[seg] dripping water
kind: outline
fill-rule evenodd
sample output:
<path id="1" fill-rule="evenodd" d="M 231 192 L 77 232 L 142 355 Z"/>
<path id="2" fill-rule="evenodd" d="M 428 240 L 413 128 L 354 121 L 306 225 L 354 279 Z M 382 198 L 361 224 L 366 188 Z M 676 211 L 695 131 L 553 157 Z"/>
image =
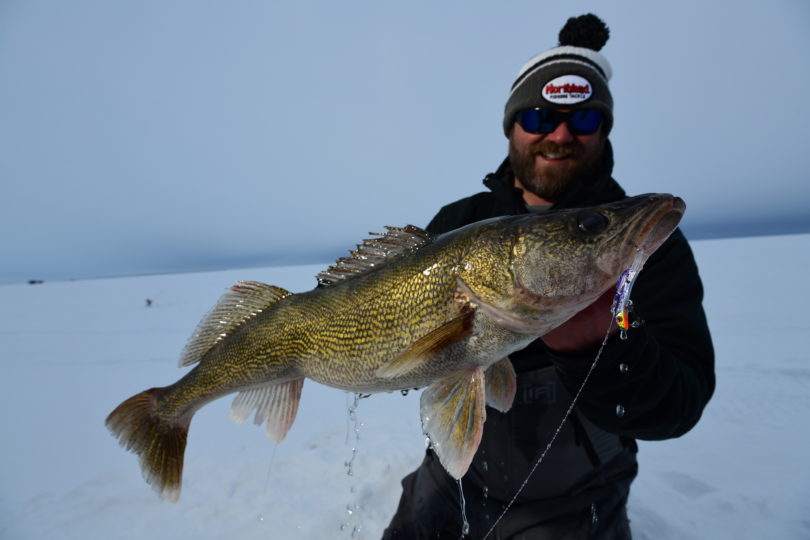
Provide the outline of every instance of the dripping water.
<path id="1" fill-rule="evenodd" d="M 463 491 L 462 483 L 461 479 L 458 479 L 457 482 L 459 490 L 459 494 L 461 506 L 462 523 L 462 527 L 460 539 L 466 537 L 469 533 L 470 528 L 469 523 L 467 519 L 466 512 L 466 502 Z"/>
<path id="2" fill-rule="evenodd" d="M 358 449 L 360 437 L 360 429 L 363 425 L 358 421 L 357 410 L 360 399 L 368 396 L 355 393 L 353 404 L 348 409 L 346 444 L 349 443 L 350 432 L 354 432 L 354 438 L 352 448 L 352 453 L 350 459 L 345 462 L 344 465 L 347 469 L 347 474 L 350 478 L 354 473 L 353 467 Z"/>
<path id="3" fill-rule="evenodd" d="M 353 479 L 355 471 L 354 466 L 358 451 L 360 436 L 360 430 L 364 424 L 358 420 L 357 410 L 360 400 L 370 396 L 367 394 L 358 394 L 354 395 L 353 402 L 348 408 L 346 444 L 349 444 L 350 434 L 353 433 L 352 445 L 350 458 L 345 461 L 346 473 L 349 480 L 349 487 L 350 497 L 353 497 L 357 490 Z M 350 538 L 355 538 L 362 528 L 358 521 L 359 515 L 360 505 L 355 502 L 349 502 L 346 506 L 348 521 L 340 524 L 340 531 L 348 530 L 351 526 Z"/>

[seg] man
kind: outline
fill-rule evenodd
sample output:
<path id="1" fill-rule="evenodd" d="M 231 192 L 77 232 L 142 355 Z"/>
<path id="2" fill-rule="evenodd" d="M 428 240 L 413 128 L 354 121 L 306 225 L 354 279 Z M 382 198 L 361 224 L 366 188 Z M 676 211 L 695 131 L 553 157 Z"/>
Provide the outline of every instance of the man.
<path id="1" fill-rule="evenodd" d="M 462 503 L 469 523 L 469 538 L 483 538 L 494 525 L 490 539 L 630 539 L 626 507 L 630 485 L 637 472 L 635 439 L 658 440 L 681 436 L 694 426 L 715 389 L 713 349 L 702 305 L 702 286 L 689 245 L 678 229 L 647 262 L 633 289 L 634 315 L 642 324 L 619 336 L 615 324 L 594 372 L 578 399 L 575 408 L 543 460 L 502 519 L 497 521 L 555 432 L 590 367 L 611 322 L 612 289 L 565 324 L 510 357 L 517 373 L 517 392 L 512 409 L 504 414 L 488 408 L 482 441 L 461 486 L 446 473 L 430 450 L 419 468 L 403 480 L 403 493 L 396 513 L 384 535 L 384 539 L 460 538 L 463 524 Z M 594 14 L 570 19 L 560 34 L 560 45 L 531 59 L 520 71 L 506 103 L 503 129 L 509 140 L 509 155 L 497 171 L 483 179 L 489 190 L 443 207 L 426 229 L 437 234 L 489 217 L 560 208 L 589 206 L 625 198 L 625 193 L 611 176 L 613 160 L 609 135 L 613 121 L 609 63 L 599 51 L 608 38 L 608 28 Z"/>

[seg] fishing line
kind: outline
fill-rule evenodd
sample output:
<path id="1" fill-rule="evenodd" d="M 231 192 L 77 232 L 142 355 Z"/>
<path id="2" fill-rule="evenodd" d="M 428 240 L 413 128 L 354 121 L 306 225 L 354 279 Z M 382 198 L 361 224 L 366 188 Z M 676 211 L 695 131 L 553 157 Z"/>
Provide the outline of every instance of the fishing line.
<path id="1" fill-rule="evenodd" d="M 624 271 L 618 280 L 611 310 L 612 317 L 600 346 L 592 363 L 583 380 L 550 440 L 538 458 L 512 498 L 485 535 L 484 540 L 489 536 L 514 503 L 539 465 L 543 460 L 556 439 L 573 410 L 586 384 L 595 368 L 609 338 L 614 322 L 620 327 L 620 339 L 627 339 L 626 330 L 631 327 L 638 327 L 638 321 L 630 324 L 629 312 L 632 308 L 632 303 L 630 299 L 630 293 L 641 270 L 645 259 L 643 251 L 638 250 L 629 268 Z"/>
<path id="2" fill-rule="evenodd" d="M 273 446 L 265 480 L 264 491 L 266 496 L 268 491 L 270 482 L 271 474 L 276 456 L 277 451 L 278 447 L 278 443 L 275 443 Z"/>
<path id="3" fill-rule="evenodd" d="M 263 493 L 264 497 L 268 495 L 270 483 L 271 475 L 278 447 L 278 443 L 274 443 L 268 467 L 264 485 Z M 265 517 L 263 512 L 260 512 L 258 518 L 259 522 L 265 522 Z"/>
<path id="4" fill-rule="evenodd" d="M 613 323 L 613 318 L 610 323 L 594 360 L 584 378 L 571 403 L 562 418 L 553 435 L 525 478 L 514 495 L 490 528 L 483 538 L 486 540 L 514 503 L 539 465 L 541 464 L 547 453 L 555 441 L 573 410 L 575 405 L 587 382 L 596 366 L 598 361 L 609 338 Z"/>

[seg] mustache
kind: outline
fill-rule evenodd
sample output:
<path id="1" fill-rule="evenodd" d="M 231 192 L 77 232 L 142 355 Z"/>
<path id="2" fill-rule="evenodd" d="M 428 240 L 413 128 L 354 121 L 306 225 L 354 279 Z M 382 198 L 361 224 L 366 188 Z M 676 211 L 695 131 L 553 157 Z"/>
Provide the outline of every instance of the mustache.
<path id="1" fill-rule="evenodd" d="M 530 145 L 528 149 L 531 154 L 560 154 L 571 157 L 578 157 L 585 151 L 582 145 L 576 141 L 565 144 L 560 144 L 553 141 L 542 140 Z"/>

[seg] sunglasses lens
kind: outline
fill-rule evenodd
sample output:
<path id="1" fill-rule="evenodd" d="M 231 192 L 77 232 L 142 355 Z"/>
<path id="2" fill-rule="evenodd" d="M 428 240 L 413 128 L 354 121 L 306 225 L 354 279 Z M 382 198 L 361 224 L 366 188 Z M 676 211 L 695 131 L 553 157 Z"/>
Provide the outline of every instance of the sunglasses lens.
<path id="1" fill-rule="evenodd" d="M 548 109 L 531 109 L 525 110 L 518 113 L 517 121 L 526 132 L 538 134 L 547 134 L 553 132 L 555 128 L 559 125 L 560 117 L 555 111 Z"/>
<path id="2" fill-rule="evenodd" d="M 572 111 L 569 120 L 569 126 L 574 133 L 581 134 L 593 134 L 598 130 L 601 124 L 603 115 L 601 111 L 593 109 L 579 109 Z"/>
<path id="3" fill-rule="evenodd" d="M 568 125 L 572 133 L 582 135 L 595 133 L 602 123 L 603 115 L 601 111 L 594 109 L 577 109 L 567 113 L 562 113 L 552 109 L 529 109 L 518 112 L 516 120 L 527 133 L 546 134 L 552 133 L 563 120 L 567 120 Z"/>

